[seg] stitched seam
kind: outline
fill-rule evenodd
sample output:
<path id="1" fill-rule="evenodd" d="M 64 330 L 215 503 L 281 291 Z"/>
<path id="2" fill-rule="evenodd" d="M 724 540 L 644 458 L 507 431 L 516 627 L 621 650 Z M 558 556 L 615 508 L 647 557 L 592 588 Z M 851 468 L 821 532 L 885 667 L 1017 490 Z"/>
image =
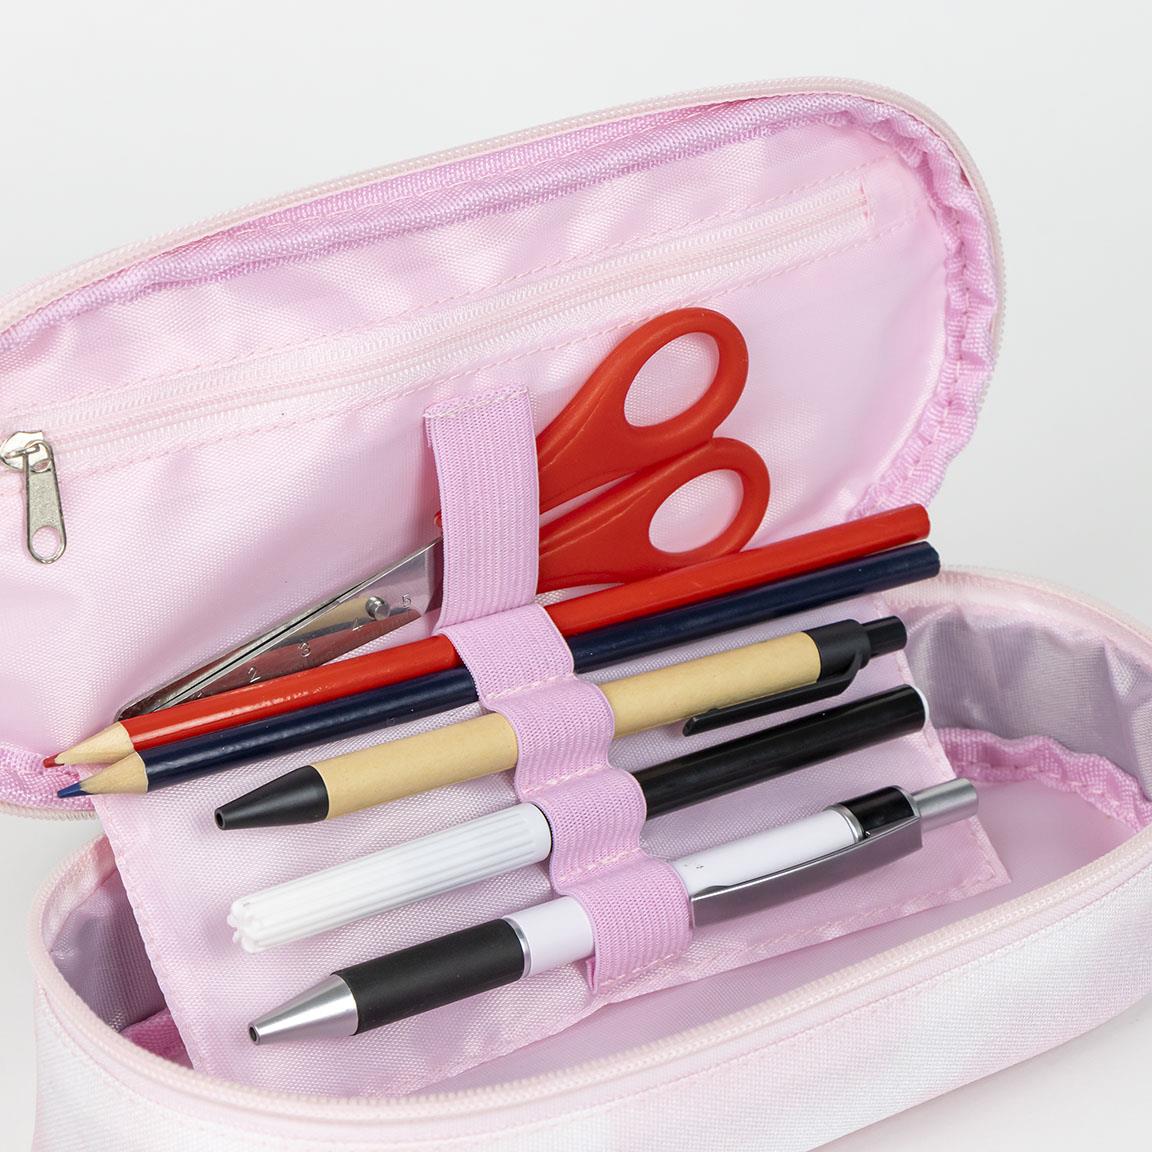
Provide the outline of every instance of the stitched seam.
<path id="1" fill-rule="evenodd" d="M 850 244 L 835 244 L 818 254 L 801 261 L 776 268 L 760 277 L 751 279 L 746 283 L 757 283 L 803 269 L 823 260 L 854 250 L 859 246 L 888 234 L 884 232 L 872 234 Z M 310 396 L 321 395 L 325 392 L 341 388 L 341 384 L 302 390 L 293 396 L 285 398 L 273 392 L 267 391 L 254 394 L 228 408 L 228 413 L 239 414 L 246 409 L 284 402 L 296 401 Z M 473 375 L 477 370 L 512 362 L 538 350 L 534 349 L 487 363 L 440 379 L 441 383 Z M 202 404 L 195 399 L 182 406 L 173 406 L 165 422 L 170 424 L 174 416 L 194 418 L 201 414 Z M 372 401 L 385 403 L 392 399 L 407 396 L 424 389 L 437 381 L 423 381 L 419 384 L 382 398 L 372 397 Z M 892 227 L 900 227 L 905 220 L 915 219 L 918 211 L 914 209 L 908 216 L 895 221 Z M 205 438 L 205 443 L 228 439 L 227 434 L 215 434 Z M 541 349 L 545 351 L 567 347 L 572 341 Z M 289 426 L 307 421 L 307 417 L 287 421 Z M 622 323 L 602 330 L 606 332 L 615 331 L 626 325 Z M 362 388 L 370 386 L 362 380 L 356 386 Z M 338 404 L 332 411 L 343 411 L 342 405 Z M 174 449 L 164 449 L 161 454 L 167 454 Z M 386 374 L 386 368 L 381 368 L 379 375 Z M 124 426 L 130 425 L 131 421 L 125 419 Z M 747 286 L 738 282 L 734 287 Z M 360 405 L 348 410 L 357 411 Z M 374 381 L 379 377 L 373 376 Z"/>
<path id="2" fill-rule="evenodd" d="M 556 878 L 558 882 L 567 885 L 575 882 L 578 877 L 626 861 L 638 860 L 642 858 L 650 858 L 640 846 L 626 848 L 610 855 L 596 859 L 567 871 L 563 875 Z"/>
<path id="3" fill-rule="evenodd" d="M 453 417 L 463 412 L 488 407 L 500 401 L 514 397 L 528 396 L 527 389 L 522 386 L 509 386 L 504 388 L 486 392 L 478 396 L 461 397 L 436 406 L 424 414 L 426 420 L 430 421 Z"/>
<path id="4" fill-rule="evenodd" d="M 849 176 L 891 162 L 889 157 L 879 157 L 793 188 L 787 192 L 746 203 L 737 208 L 728 208 L 694 218 L 690 223 L 635 234 L 624 240 L 572 256 L 540 264 L 519 273 L 470 291 L 442 296 L 370 323 L 337 330 L 306 340 L 266 347 L 247 354 L 220 361 L 191 365 L 179 372 L 139 380 L 126 387 L 141 387 L 146 384 L 174 379 L 183 373 L 244 363 L 272 354 L 316 346 L 334 338 L 376 331 L 400 320 L 420 316 L 445 305 L 481 299 L 515 284 L 526 283 L 539 274 L 578 266 L 658 240 L 692 236 L 701 226 L 720 221 L 737 222 L 750 218 L 768 206 L 785 203 L 815 189 L 828 186 Z M 870 215 L 865 184 L 861 179 L 857 190 L 864 201 L 864 214 L 867 219 Z"/>
<path id="5" fill-rule="evenodd" d="M 561 784 L 596 774 L 604 770 L 623 771 L 617 768 L 605 759 L 599 759 L 584 766 L 572 769 L 556 776 L 551 776 L 540 782 L 532 785 L 532 795 L 538 795 L 542 792 L 549 791 Z"/>
<path id="6" fill-rule="evenodd" d="M 598 992 L 604 992 L 617 987 L 640 974 L 678 957 L 682 954 L 682 950 L 675 949 L 655 959 L 641 964 L 626 972 L 598 982 L 597 986 Z"/>

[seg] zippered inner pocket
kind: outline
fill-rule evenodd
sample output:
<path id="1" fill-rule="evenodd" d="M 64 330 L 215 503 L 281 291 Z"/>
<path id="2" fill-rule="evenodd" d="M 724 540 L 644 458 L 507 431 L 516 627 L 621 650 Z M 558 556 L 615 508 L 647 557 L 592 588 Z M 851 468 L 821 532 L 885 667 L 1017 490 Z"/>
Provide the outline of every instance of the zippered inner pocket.
<path id="1" fill-rule="evenodd" d="M 593 324 L 604 331 L 703 291 L 713 295 L 819 261 L 906 223 L 915 209 L 907 179 L 891 161 L 869 164 L 754 212 L 709 227 L 623 248 L 604 258 L 573 263 L 558 274 L 529 277 L 510 289 L 477 294 L 467 302 L 444 306 L 431 305 L 376 329 L 218 367 L 203 368 L 78 400 L 40 403 L 33 412 L 8 414 L 2 420 L 15 433 L 35 423 L 54 452 L 66 459 L 69 476 L 105 468 L 138 450 L 198 441 L 224 420 L 229 436 L 259 423 L 273 405 L 281 418 L 292 408 L 315 415 L 369 400 L 380 400 L 427 381 L 466 373 L 468 364 L 492 363 L 536 342 L 544 331 L 556 342 Z"/>

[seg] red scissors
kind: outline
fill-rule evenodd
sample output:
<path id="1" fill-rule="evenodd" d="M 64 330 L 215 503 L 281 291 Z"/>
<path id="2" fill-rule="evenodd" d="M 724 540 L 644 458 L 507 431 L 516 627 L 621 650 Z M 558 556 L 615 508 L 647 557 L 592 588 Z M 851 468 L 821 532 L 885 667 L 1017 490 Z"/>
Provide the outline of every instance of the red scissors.
<path id="1" fill-rule="evenodd" d="M 536 439 L 542 514 L 613 481 L 628 479 L 540 530 L 539 592 L 588 584 L 625 582 L 702 562 L 741 549 L 752 537 L 766 513 L 770 491 L 769 473 L 759 454 L 741 441 L 713 436 L 717 428 L 736 406 L 747 380 L 748 352 L 742 333 L 727 317 L 706 308 L 686 308 L 659 315 L 632 332 L 608 355 L 569 404 Z M 707 391 L 686 410 L 658 424 L 633 426 L 625 416 L 625 400 L 634 380 L 652 357 L 675 340 L 694 333 L 710 336 L 717 346 L 717 370 Z M 667 498 L 691 480 L 717 470 L 737 473 L 742 485 L 741 503 L 733 520 L 708 543 L 690 550 L 668 553 L 650 542 L 651 521 Z"/>
<path id="2" fill-rule="evenodd" d="M 722 314 L 702 308 L 687 308 L 659 315 L 632 332 L 609 354 L 562 412 L 537 438 L 541 514 L 617 480 L 618 484 L 541 528 L 538 591 L 633 580 L 687 566 L 742 549 L 758 528 L 768 507 L 770 478 L 762 458 L 746 443 L 713 435 L 743 394 L 748 368 L 747 346 L 738 328 Z M 170 683 L 126 708 L 120 716 L 134 715 L 323 664 L 419 618 L 440 601 L 441 543 L 439 538 L 390 567 Z M 675 340 L 694 333 L 712 337 L 718 352 L 716 373 L 704 395 L 684 411 L 660 423 L 639 427 L 626 420 L 625 399 L 638 374 L 655 354 Z M 714 471 L 731 471 L 740 477 L 743 492 L 735 517 L 710 542 L 693 549 L 673 553 L 657 548 L 649 539 L 652 520 L 666 499 L 691 480 Z"/>

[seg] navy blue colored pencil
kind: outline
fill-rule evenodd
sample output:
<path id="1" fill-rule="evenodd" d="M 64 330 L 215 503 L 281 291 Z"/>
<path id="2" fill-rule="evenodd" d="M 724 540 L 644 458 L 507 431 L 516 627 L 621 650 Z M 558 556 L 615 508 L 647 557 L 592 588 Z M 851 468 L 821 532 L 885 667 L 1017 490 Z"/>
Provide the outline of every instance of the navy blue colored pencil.
<path id="1" fill-rule="evenodd" d="M 477 700 L 476 688 L 467 669 L 457 668 L 338 699 L 308 708 L 132 754 L 96 774 L 61 790 L 59 796 L 143 792 L 217 772 L 251 760 L 310 747 L 365 731 L 375 730 L 466 705 Z M 934 577 L 940 570 L 939 556 L 931 545 L 921 542 L 781 581 L 772 582 L 703 602 L 573 636 L 570 641 L 576 671 L 583 673 L 721 633 Z"/>

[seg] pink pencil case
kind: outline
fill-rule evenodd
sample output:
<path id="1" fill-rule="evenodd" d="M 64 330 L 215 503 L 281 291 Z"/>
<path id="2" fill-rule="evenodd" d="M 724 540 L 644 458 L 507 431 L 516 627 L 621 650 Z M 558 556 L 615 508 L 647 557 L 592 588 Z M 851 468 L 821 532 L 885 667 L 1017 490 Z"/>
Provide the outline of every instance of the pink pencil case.
<path id="1" fill-rule="evenodd" d="M 747 391 L 719 432 L 751 444 L 769 465 L 774 489 L 757 544 L 932 496 L 973 426 L 997 346 L 1001 266 L 992 212 L 972 163 L 950 132 L 923 108 L 889 92 L 838 82 L 737 88 L 617 110 L 327 185 L 114 254 L 32 287 L 0 310 L 0 431 L 41 432 L 54 451 L 69 547 L 57 564 L 37 565 L 26 554 L 18 474 L 3 469 L 0 627 L 7 653 L 0 700 L 0 798 L 13 813 L 84 816 L 88 803 L 54 798 L 73 775 L 40 759 L 99 728 L 125 701 L 426 541 L 439 498 L 424 413 L 526 392 L 535 429 L 545 426 L 623 335 L 654 314 L 691 304 L 724 312 L 746 335 L 751 362 Z M 301 761 L 285 756 L 151 795 L 100 801 L 105 838 L 70 861 L 45 888 L 32 920 L 40 1060 L 39 1149 L 643 1148 L 759 1144 L 804 1150 L 1050 1047 L 1124 1009 L 1152 985 L 1145 947 L 1152 889 L 1149 801 L 1152 636 L 1084 601 L 1017 579 L 949 571 L 934 581 L 667 654 L 657 664 L 824 620 L 898 612 L 910 627 L 907 654 L 866 668 L 856 695 L 911 679 L 926 693 L 934 722 L 924 733 L 664 818 L 645 829 L 644 849 L 663 860 L 794 818 L 885 783 L 919 786 L 960 774 L 978 783 L 982 817 L 931 835 L 922 853 L 846 886 L 682 940 L 600 976 L 572 966 L 359 1038 L 260 1050 L 248 1044 L 243 1022 L 338 967 L 547 898 L 548 872 L 530 868 L 255 957 L 234 946 L 224 919 L 232 897 L 510 804 L 508 779 L 477 780 L 320 825 L 223 837 L 210 823 L 213 806 Z M 629 418 L 648 423 L 684 406 L 706 376 L 708 349 L 685 340 L 647 368 L 629 401 Z M 670 549 L 698 544 L 733 495 L 724 475 L 693 483 L 661 508 L 652 537 Z M 655 730 L 614 744 L 612 763 L 633 770 L 684 749 L 675 730 Z M 345 740 L 324 752 L 369 745 L 377 735 Z"/>

